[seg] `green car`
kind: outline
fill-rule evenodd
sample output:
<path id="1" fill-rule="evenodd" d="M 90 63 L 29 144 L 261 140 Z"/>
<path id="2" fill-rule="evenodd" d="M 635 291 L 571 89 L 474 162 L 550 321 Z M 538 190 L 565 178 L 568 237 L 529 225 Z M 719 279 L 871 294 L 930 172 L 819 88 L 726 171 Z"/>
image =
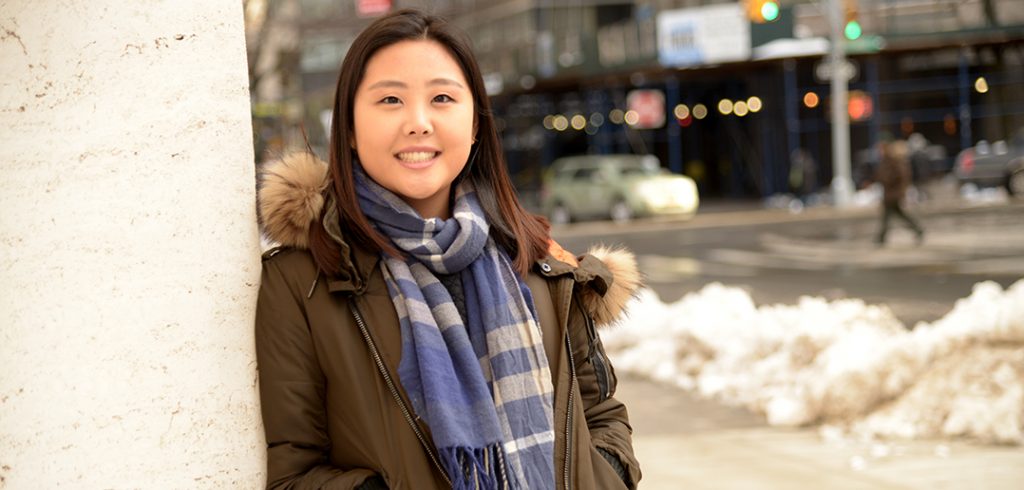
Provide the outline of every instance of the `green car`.
<path id="1" fill-rule="evenodd" d="M 673 174 L 662 168 L 658 159 L 652 155 L 586 155 L 560 158 L 554 162 L 545 174 L 541 201 L 543 210 L 553 224 L 562 224 L 588 218 L 609 218 L 617 222 L 624 222 L 640 216 L 669 215 L 687 218 L 695 215 L 700 199 L 694 181 L 686 176 Z"/>

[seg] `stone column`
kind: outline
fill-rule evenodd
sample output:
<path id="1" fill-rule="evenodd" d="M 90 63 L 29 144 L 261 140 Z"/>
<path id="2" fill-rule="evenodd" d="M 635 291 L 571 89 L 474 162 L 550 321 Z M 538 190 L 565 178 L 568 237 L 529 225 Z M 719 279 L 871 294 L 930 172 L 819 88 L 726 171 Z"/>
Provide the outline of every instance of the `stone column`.
<path id="1" fill-rule="evenodd" d="M 264 443 L 259 415 L 252 327 L 260 264 L 254 202 L 254 167 L 241 1 L 6 0 L 0 8 L 0 342 L 0 488 L 258 488 L 264 484 Z"/>

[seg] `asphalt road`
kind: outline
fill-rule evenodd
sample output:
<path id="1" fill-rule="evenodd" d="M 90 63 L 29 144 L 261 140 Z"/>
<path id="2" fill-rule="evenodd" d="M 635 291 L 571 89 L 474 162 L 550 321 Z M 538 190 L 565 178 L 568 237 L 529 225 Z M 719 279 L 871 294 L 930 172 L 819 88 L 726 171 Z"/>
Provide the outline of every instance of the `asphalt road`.
<path id="1" fill-rule="evenodd" d="M 995 204 L 979 205 L 956 200 L 924 203 L 909 208 L 926 230 L 924 242 L 916 245 L 913 233 L 896 223 L 884 247 L 874 244 L 879 224 L 878 210 L 874 207 L 845 210 L 818 208 L 795 214 L 781 210 L 749 210 L 702 213 L 690 221 L 640 220 L 620 225 L 609 222 L 591 222 L 553 228 L 553 235 L 567 250 L 582 251 L 597 243 L 625 246 L 635 252 L 647 284 L 669 303 L 714 281 L 746 289 L 758 304 L 796 303 L 803 294 L 831 299 L 860 298 L 872 304 L 886 303 L 909 328 L 919 321 L 934 321 L 948 312 L 958 298 L 967 297 L 975 283 L 991 279 L 1005 287 L 1024 277 L 1024 199 Z"/>

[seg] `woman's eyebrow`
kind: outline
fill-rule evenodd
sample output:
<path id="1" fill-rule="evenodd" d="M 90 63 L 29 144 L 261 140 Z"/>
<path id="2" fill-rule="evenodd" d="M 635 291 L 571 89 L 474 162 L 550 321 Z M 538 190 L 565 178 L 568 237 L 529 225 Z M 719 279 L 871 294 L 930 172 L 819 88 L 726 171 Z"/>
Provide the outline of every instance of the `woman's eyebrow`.
<path id="1" fill-rule="evenodd" d="M 394 80 L 382 80 L 374 83 L 367 88 L 367 90 L 372 90 L 380 88 L 406 88 L 409 86 L 405 83 L 400 81 Z"/>
<path id="2" fill-rule="evenodd" d="M 464 88 L 462 84 L 455 80 L 447 78 L 436 78 L 427 83 L 430 85 L 443 85 L 454 86 L 460 88 Z"/>
<path id="3" fill-rule="evenodd" d="M 408 84 L 404 82 L 396 80 L 380 80 L 370 85 L 366 90 L 372 90 L 380 88 L 408 88 Z M 449 78 L 436 78 L 431 80 L 426 84 L 429 86 L 435 86 L 439 85 L 444 86 L 453 86 L 464 89 L 463 85 L 457 81 Z"/>

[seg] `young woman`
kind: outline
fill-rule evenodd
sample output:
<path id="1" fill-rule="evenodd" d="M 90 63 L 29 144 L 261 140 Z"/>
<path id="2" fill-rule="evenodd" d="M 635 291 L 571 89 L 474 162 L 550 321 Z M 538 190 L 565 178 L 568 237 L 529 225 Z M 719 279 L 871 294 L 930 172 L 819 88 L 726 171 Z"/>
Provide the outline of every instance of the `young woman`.
<path id="1" fill-rule="evenodd" d="M 521 208 L 508 177 L 480 71 L 464 37 L 442 19 L 405 9 L 377 20 L 355 39 L 341 67 L 333 111 L 329 165 L 308 154 L 294 154 L 263 169 L 259 210 L 266 235 L 283 246 L 266 252 L 255 325 L 262 409 L 268 447 L 268 488 L 470 488 L 503 489 L 634 488 L 640 478 L 625 407 L 613 397 L 617 382 L 594 326 L 612 322 L 638 284 L 634 259 L 628 252 L 603 249 L 576 258 L 550 241 L 546 222 Z"/>

